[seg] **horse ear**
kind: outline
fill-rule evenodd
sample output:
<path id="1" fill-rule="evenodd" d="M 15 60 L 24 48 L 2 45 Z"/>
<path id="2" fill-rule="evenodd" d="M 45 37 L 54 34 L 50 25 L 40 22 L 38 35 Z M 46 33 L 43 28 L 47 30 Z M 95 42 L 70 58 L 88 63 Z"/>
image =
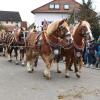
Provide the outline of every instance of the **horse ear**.
<path id="1" fill-rule="evenodd" d="M 79 20 L 80 24 L 82 24 L 82 20 Z"/>
<path id="2" fill-rule="evenodd" d="M 59 24 L 60 25 L 62 25 L 64 23 L 65 19 L 64 19 L 60 21 Z"/>
<path id="3" fill-rule="evenodd" d="M 67 22 L 68 20 L 66 17 L 65 21 Z"/>

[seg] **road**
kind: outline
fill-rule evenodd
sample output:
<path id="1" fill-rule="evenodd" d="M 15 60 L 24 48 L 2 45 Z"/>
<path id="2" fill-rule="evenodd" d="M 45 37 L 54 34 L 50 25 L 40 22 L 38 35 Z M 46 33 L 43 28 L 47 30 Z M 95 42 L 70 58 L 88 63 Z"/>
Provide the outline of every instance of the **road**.
<path id="1" fill-rule="evenodd" d="M 66 79 L 64 76 L 64 64 L 61 63 L 60 66 L 62 73 L 60 74 L 56 73 L 56 68 L 54 63 L 51 70 L 52 79 L 51 80 L 47 80 L 44 78 L 43 77 L 43 69 L 44 64 L 42 60 L 40 58 L 38 65 L 37 69 L 36 67 L 34 73 L 27 73 L 26 68 L 27 67 L 23 67 L 20 65 L 15 65 L 14 61 L 11 63 L 10 64 L 7 60 L 7 58 L 3 57 L 0 56 L 0 100 L 100 100 L 100 70 L 85 68 L 81 75 L 81 77 L 79 80 L 75 75 L 75 73 L 71 72 L 70 73 L 70 78 Z"/>

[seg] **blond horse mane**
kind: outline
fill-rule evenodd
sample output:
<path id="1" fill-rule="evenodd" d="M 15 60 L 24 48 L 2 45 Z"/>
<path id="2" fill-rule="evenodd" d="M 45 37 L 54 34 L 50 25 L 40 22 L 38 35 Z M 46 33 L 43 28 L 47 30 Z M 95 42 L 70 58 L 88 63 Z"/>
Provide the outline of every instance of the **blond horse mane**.
<path id="1" fill-rule="evenodd" d="M 79 26 L 79 25 L 86 26 L 87 27 L 90 32 L 91 30 L 90 29 L 90 25 L 87 21 L 83 21 L 81 22 L 80 22 L 76 25 L 75 26 L 73 30 L 72 36 L 73 35 L 74 35 Z"/>
<path id="2" fill-rule="evenodd" d="M 48 25 L 47 30 L 47 35 L 51 34 L 58 29 L 59 25 L 62 25 L 66 27 L 67 29 L 68 27 L 68 25 L 69 24 L 67 24 L 65 19 L 61 19 L 63 20 L 58 20 Z M 68 29 L 68 30 L 69 30 L 70 29 Z"/>

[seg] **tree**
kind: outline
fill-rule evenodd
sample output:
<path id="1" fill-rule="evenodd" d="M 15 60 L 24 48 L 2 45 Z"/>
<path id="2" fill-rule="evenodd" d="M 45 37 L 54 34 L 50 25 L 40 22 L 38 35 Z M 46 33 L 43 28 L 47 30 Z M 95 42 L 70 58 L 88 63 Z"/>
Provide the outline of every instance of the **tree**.
<path id="1" fill-rule="evenodd" d="M 95 39 L 97 40 L 98 36 L 99 38 L 100 32 L 100 23 L 99 25 L 100 16 L 97 16 L 97 14 L 93 9 L 92 5 L 92 1 L 90 0 L 88 0 L 86 3 L 85 0 L 82 0 L 82 5 L 80 5 L 80 10 L 77 14 L 75 10 L 73 10 L 73 12 L 68 20 L 69 25 L 70 24 L 74 24 L 76 22 L 74 21 L 78 19 L 79 20 L 86 20 L 90 23 L 92 32 Z"/>
<path id="2" fill-rule="evenodd" d="M 86 4 L 85 0 L 82 0 L 83 4 L 81 5 L 80 10 L 79 17 L 80 15 L 80 20 L 86 20 L 90 23 L 92 32 L 95 39 L 97 39 L 100 34 L 100 30 L 99 19 L 96 12 L 93 10 L 92 5 L 92 1 L 90 0 L 88 0 Z"/>
<path id="3" fill-rule="evenodd" d="M 5 27 L 2 25 L 0 25 L 0 32 L 3 28 L 5 31 Z"/>
<path id="4" fill-rule="evenodd" d="M 70 16 L 68 20 L 68 24 L 74 24 L 74 10 L 73 12 Z"/>

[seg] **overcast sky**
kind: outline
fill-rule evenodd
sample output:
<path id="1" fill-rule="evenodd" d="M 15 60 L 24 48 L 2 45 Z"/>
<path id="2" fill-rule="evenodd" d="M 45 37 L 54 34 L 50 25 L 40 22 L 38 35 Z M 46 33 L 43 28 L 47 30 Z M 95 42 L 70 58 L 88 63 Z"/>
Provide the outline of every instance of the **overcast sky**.
<path id="1" fill-rule="evenodd" d="M 30 22 L 30 24 L 34 22 L 34 16 L 31 12 L 32 10 L 42 5 L 47 3 L 48 2 L 53 0 L 0 0 L 0 10 L 9 11 L 19 11 L 22 19 L 24 21 L 25 20 L 26 22 L 27 20 L 29 24 Z M 100 12 L 100 0 L 92 0 L 93 2 L 93 6 L 95 10 L 95 11 Z M 77 0 L 76 1 L 80 2 L 83 0 Z"/>

